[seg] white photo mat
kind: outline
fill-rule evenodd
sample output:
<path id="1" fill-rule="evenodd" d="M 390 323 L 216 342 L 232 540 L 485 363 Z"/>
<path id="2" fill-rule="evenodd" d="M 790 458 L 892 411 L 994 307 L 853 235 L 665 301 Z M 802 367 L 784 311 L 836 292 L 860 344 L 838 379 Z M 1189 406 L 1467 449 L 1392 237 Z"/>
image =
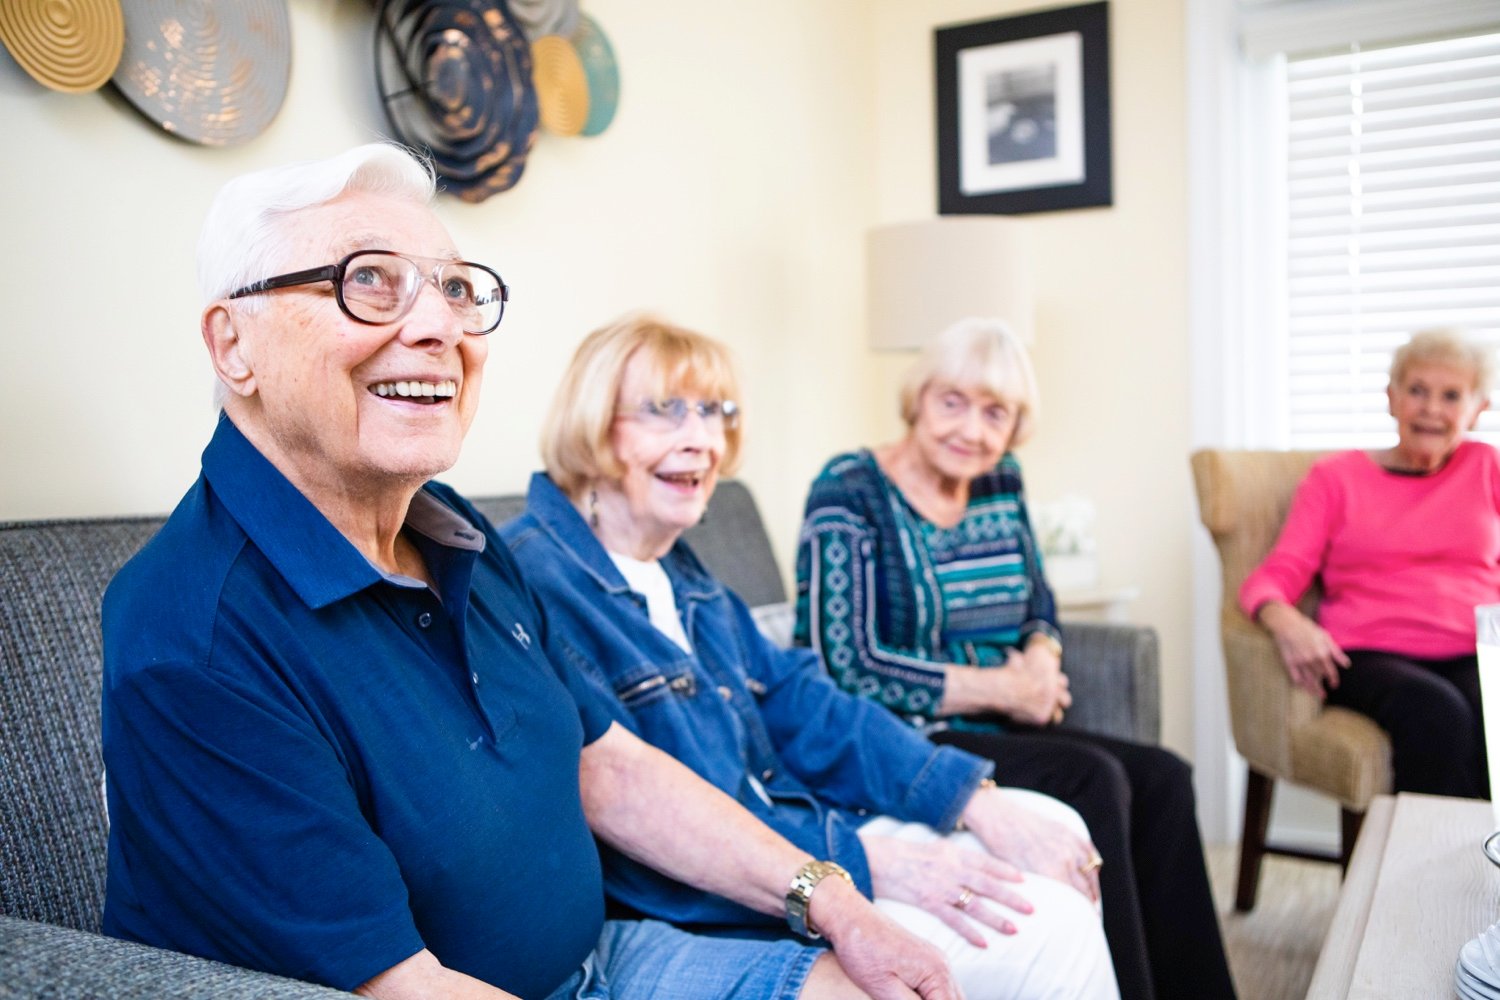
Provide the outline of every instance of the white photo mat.
<path id="1" fill-rule="evenodd" d="M 960 190 L 967 196 L 1076 183 L 1085 181 L 1082 69 L 1083 39 L 1078 31 L 973 47 L 958 53 L 958 106 Z M 1056 146 L 1055 155 L 1045 159 L 990 163 L 986 83 L 997 73 L 1031 69 L 1048 64 L 1054 69 Z"/>

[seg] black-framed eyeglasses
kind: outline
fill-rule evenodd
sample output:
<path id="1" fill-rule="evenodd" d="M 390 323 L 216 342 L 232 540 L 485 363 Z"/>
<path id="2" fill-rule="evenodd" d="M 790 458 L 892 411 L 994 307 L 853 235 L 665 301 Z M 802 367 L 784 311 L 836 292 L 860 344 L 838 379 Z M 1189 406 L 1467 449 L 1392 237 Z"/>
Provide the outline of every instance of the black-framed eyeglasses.
<path id="1" fill-rule="evenodd" d="M 332 282 L 339 308 L 354 321 L 374 325 L 392 323 L 404 317 L 414 305 L 425 281 L 431 281 L 458 317 L 466 333 L 485 336 L 499 326 L 508 297 L 508 288 L 496 271 L 477 263 L 436 258 L 417 257 L 386 250 L 359 250 L 331 265 L 285 274 L 260 280 L 230 293 L 231 299 L 284 288 L 327 281 Z"/>
<path id="2" fill-rule="evenodd" d="M 682 428 L 690 412 L 696 412 L 709 428 L 731 430 L 738 426 L 740 411 L 737 403 L 732 400 L 702 400 L 692 401 L 674 397 L 665 399 L 647 399 L 634 409 L 625 409 L 617 412 L 621 416 L 633 417 L 652 429 L 666 431 Z"/>

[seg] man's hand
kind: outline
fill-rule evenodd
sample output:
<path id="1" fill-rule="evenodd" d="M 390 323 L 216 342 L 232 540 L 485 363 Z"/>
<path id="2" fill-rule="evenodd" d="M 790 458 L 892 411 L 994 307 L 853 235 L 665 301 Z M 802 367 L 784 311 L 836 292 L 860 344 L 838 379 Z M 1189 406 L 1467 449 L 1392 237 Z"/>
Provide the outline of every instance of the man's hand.
<path id="1" fill-rule="evenodd" d="M 1339 669 L 1349 667 L 1350 659 L 1325 630 L 1292 605 L 1279 601 L 1268 601 L 1258 610 L 1257 617 L 1272 635 L 1283 663 L 1293 683 L 1321 700 L 1325 695 L 1324 686 L 1335 689 L 1339 683 Z"/>
<path id="2" fill-rule="evenodd" d="M 596 836 L 616 849 L 684 883 L 725 896 L 769 914 L 784 915 L 788 885 L 809 856 L 773 832 L 737 803 L 668 755 L 616 724 L 581 752 L 580 785 L 585 813 Z M 819 975 L 808 996 L 848 997 L 849 983 L 878 1000 L 919 996 L 933 1000 L 952 1000 L 960 995 L 941 953 L 891 923 L 851 885 L 835 875 L 821 880 L 811 895 L 808 919 L 829 941 L 848 981 L 826 975 L 830 964 L 821 960 L 814 966 Z"/>
<path id="3" fill-rule="evenodd" d="M 991 900 L 1024 915 L 1034 912 L 1031 904 L 1012 887 L 1023 879 L 1021 873 L 1014 865 L 979 851 L 964 849 L 944 839 L 918 843 L 861 833 L 860 838 L 869 863 L 875 896 L 914 904 L 930 912 L 976 947 L 988 946 L 975 923 L 986 925 L 1003 934 L 1016 934 L 1016 925 L 988 905 Z"/>
<path id="4" fill-rule="evenodd" d="M 907 1000 L 916 996 L 929 1000 L 959 1000 L 962 995 L 941 952 L 897 926 L 840 877 L 824 878 L 813 892 L 809 908 L 809 921 L 832 943 L 836 959 L 850 981 L 874 1000 Z M 807 993 L 816 997 L 819 991 L 811 988 Z"/>
<path id="5" fill-rule="evenodd" d="M 1099 900 L 1097 852 L 1093 845 L 1065 826 L 1041 815 L 1005 794 L 1002 789 L 982 787 L 971 798 L 962 815 L 962 820 L 992 854 L 1024 871 L 1044 875 L 1074 887 L 1092 901 Z"/>

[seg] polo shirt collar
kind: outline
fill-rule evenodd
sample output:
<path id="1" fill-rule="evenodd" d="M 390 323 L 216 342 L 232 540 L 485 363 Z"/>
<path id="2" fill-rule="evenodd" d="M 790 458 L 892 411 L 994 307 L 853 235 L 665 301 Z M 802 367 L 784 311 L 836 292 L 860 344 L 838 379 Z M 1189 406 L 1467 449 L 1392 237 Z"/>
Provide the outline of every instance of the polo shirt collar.
<path id="1" fill-rule="evenodd" d="M 528 489 L 527 509 L 546 533 L 551 535 L 560 548 L 606 591 L 613 594 L 629 594 L 630 588 L 602 545 L 569 499 L 550 479 L 545 472 L 533 473 Z M 679 596 L 689 598 L 708 598 L 718 592 L 720 585 L 707 572 L 680 537 L 662 560 L 674 579 L 674 590 L 680 586 Z"/>
<path id="2" fill-rule="evenodd" d="M 214 435 L 202 456 L 203 475 L 226 510 L 252 542 L 310 608 L 322 608 L 387 578 L 235 427 L 234 423 L 222 413 Z M 439 544 L 477 551 L 484 549 L 483 534 L 425 491 L 418 491 L 408 512 L 407 525 Z"/>

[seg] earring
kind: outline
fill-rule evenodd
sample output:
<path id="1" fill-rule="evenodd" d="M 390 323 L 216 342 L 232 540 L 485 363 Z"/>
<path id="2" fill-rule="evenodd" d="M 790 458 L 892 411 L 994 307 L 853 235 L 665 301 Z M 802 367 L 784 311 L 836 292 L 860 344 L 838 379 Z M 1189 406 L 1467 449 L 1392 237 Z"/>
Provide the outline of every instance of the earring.
<path id="1" fill-rule="evenodd" d="M 588 518 L 591 529 L 597 530 L 599 526 L 598 501 L 597 490 L 590 489 L 588 504 Z"/>

